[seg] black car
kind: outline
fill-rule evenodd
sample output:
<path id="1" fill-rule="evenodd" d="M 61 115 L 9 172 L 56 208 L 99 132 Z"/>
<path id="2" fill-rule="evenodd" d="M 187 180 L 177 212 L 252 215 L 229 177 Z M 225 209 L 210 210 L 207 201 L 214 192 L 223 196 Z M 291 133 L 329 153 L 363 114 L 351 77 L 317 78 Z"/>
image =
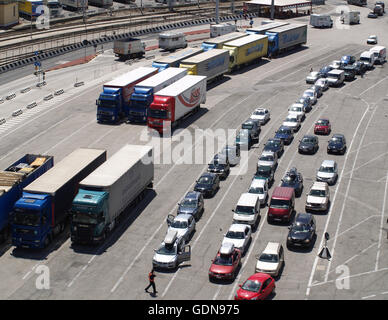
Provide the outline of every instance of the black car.
<path id="1" fill-rule="evenodd" d="M 285 145 L 289 145 L 292 141 L 294 137 L 293 134 L 293 130 L 289 127 L 285 126 L 281 126 L 276 132 L 275 137 L 283 141 Z"/>
<path id="2" fill-rule="evenodd" d="M 289 187 L 294 188 L 296 197 L 300 197 L 302 193 L 303 189 L 303 178 L 302 173 L 298 172 L 296 168 L 291 168 L 285 175 L 282 180 L 281 187 Z"/>
<path id="3" fill-rule="evenodd" d="M 344 70 L 345 81 L 351 81 L 355 79 L 356 77 L 356 69 L 353 65 L 349 65 L 342 68 L 342 70 Z"/>
<path id="4" fill-rule="evenodd" d="M 311 154 L 315 154 L 317 151 L 319 147 L 318 142 L 318 138 L 315 136 L 309 135 L 305 135 L 300 141 L 298 149 L 298 152 L 304 154 L 306 153 Z"/>
<path id="5" fill-rule="evenodd" d="M 284 150 L 284 144 L 282 140 L 281 139 L 273 138 L 272 139 L 268 139 L 264 147 L 263 151 L 272 151 L 277 153 L 278 157 L 279 157 L 283 154 Z"/>
<path id="6" fill-rule="evenodd" d="M 327 153 L 330 154 L 336 153 L 339 154 L 345 154 L 346 150 L 347 149 L 345 136 L 341 134 L 334 134 L 330 140 L 329 140 L 327 148 Z"/>
<path id="7" fill-rule="evenodd" d="M 274 181 L 274 175 L 275 171 L 274 167 L 270 166 L 264 166 L 260 165 L 262 166 L 258 166 L 256 172 L 254 176 L 254 179 L 266 179 L 268 182 L 268 187 L 270 188 L 272 185 Z"/>
<path id="8" fill-rule="evenodd" d="M 316 232 L 316 226 L 315 219 L 313 215 L 308 213 L 298 213 L 295 218 L 294 222 L 289 228 L 289 232 L 287 238 L 287 248 L 292 246 L 297 247 L 297 246 L 302 247 L 310 247 L 313 243 Z"/>
<path id="9" fill-rule="evenodd" d="M 214 173 L 205 173 L 201 175 L 201 176 L 196 182 L 196 184 L 194 188 L 194 191 L 200 192 L 206 197 L 213 197 L 218 190 L 220 184 L 220 180 L 218 175 Z"/>
<path id="10" fill-rule="evenodd" d="M 248 130 L 250 135 L 251 135 L 251 139 L 257 143 L 259 140 L 259 136 L 261 129 L 259 122 L 252 119 L 249 119 L 243 123 L 241 129 L 246 129 Z"/>
<path id="11" fill-rule="evenodd" d="M 367 68 L 365 64 L 360 61 L 358 61 L 353 64 L 353 65 L 355 69 L 356 73 L 356 75 L 361 75 L 365 74 L 365 73 L 367 70 Z"/>
<path id="12" fill-rule="evenodd" d="M 367 18 L 377 19 L 378 17 L 378 15 L 373 12 L 370 12 L 367 16 Z"/>
<path id="13" fill-rule="evenodd" d="M 203 195 L 199 192 L 195 191 L 191 191 L 186 194 L 184 198 L 178 205 L 177 215 L 182 214 L 189 214 L 193 216 L 198 221 L 199 217 L 203 214 L 204 210 L 204 204 Z"/>
<path id="14" fill-rule="evenodd" d="M 297 103 L 301 103 L 303 106 L 304 112 L 308 112 L 307 113 L 311 111 L 312 109 L 312 102 L 310 98 L 308 97 L 300 97 L 302 98 L 298 98 L 300 99 L 295 102 Z"/>
<path id="15" fill-rule="evenodd" d="M 329 66 L 324 66 L 326 67 L 322 67 L 319 71 L 320 76 L 324 78 L 326 78 L 328 74 L 332 69 L 333 71 L 333 67 Z"/>
<path id="16" fill-rule="evenodd" d="M 222 179 L 226 179 L 230 172 L 230 165 L 228 160 L 224 157 L 220 157 L 217 155 L 219 154 L 215 155 L 213 159 L 208 165 L 208 172 L 215 173 Z"/>

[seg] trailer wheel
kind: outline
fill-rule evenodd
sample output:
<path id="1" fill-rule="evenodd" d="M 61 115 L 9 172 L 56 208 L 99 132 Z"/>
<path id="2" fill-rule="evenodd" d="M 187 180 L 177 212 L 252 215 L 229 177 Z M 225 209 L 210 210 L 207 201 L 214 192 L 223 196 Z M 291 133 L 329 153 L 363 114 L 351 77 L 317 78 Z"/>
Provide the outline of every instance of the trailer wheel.
<path id="1" fill-rule="evenodd" d="M 45 239 L 44 244 L 44 248 L 47 248 L 49 245 L 51 241 L 50 237 L 48 234 L 47 237 Z"/>

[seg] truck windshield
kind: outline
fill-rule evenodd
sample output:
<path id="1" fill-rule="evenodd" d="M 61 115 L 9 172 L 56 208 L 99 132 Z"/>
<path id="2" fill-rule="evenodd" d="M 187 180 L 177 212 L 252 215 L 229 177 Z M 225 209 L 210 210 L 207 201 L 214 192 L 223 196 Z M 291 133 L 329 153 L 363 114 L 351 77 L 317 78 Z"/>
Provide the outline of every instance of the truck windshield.
<path id="1" fill-rule="evenodd" d="M 260 187 L 251 187 L 248 192 L 251 193 L 260 194 L 264 194 L 264 188 Z"/>
<path id="2" fill-rule="evenodd" d="M 169 118 L 167 116 L 167 111 L 165 110 L 154 109 L 150 109 L 149 112 L 149 116 L 152 118 L 165 119 Z"/>
<path id="3" fill-rule="evenodd" d="M 16 208 L 14 212 L 14 217 L 13 222 L 18 225 L 35 226 L 39 226 L 40 222 L 40 215 L 38 211 L 28 210 Z"/>
<path id="4" fill-rule="evenodd" d="M 96 214 L 91 213 L 77 212 L 72 211 L 72 218 L 74 223 L 96 224 L 97 224 L 99 219 L 100 218 L 102 217 L 101 214 L 96 215 Z"/>
<path id="5" fill-rule="evenodd" d="M 290 205 L 290 201 L 288 200 L 275 199 L 271 199 L 270 206 L 271 207 L 276 208 L 287 209 Z"/>
<path id="6" fill-rule="evenodd" d="M 370 58 L 366 57 L 360 57 L 361 58 L 358 60 L 368 62 L 370 61 Z"/>
<path id="7" fill-rule="evenodd" d="M 237 206 L 236 208 L 236 212 L 239 214 L 254 214 L 254 207 L 248 206 Z"/>
<path id="8" fill-rule="evenodd" d="M 99 102 L 99 106 L 103 108 L 115 108 L 116 106 L 116 102 L 111 100 L 101 100 L 100 98 Z"/>
<path id="9" fill-rule="evenodd" d="M 130 107 L 136 109 L 144 109 L 147 104 L 146 105 L 146 101 L 143 101 L 131 100 Z"/>

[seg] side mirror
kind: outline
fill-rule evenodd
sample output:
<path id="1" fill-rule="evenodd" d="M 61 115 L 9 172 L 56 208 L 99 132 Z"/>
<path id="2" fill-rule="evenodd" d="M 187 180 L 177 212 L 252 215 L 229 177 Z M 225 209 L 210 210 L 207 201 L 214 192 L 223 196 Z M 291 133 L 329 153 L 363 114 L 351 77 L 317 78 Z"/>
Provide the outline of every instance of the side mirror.
<path id="1" fill-rule="evenodd" d="M 233 212 L 235 212 L 235 209 L 230 210 Z"/>
<path id="2" fill-rule="evenodd" d="M 237 286 L 241 288 L 242 286 L 242 284 L 240 284 Z"/>

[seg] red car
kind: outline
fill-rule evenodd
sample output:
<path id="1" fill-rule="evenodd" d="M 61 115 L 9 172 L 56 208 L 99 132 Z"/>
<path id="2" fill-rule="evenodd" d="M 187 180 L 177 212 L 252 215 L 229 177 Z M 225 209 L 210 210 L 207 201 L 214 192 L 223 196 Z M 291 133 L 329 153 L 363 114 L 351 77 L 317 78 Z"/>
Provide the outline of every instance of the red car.
<path id="1" fill-rule="evenodd" d="M 216 280 L 234 280 L 237 274 L 238 268 L 241 263 L 241 251 L 234 247 L 233 243 L 224 243 L 221 247 L 211 265 L 209 271 L 209 281 Z"/>
<path id="2" fill-rule="evenodd" d="M 331 125 L 329 120 L 327 119 L 319 119 L 315 124 L 314 130 L 314 134 L 329 134 L 331 131 Z"/>
<path id="3" fill-rule="evenodd" d="M 238 289 L 235 296 L 234 300 L 262 300 L 266 299 L 270 295 L 275 293 L 275 287 L 276 289 L 275 281 L 270 275 L 263 273 L 256 273 L 248 278 L 242 285 L 239 285 L 240 289 Z"/>

